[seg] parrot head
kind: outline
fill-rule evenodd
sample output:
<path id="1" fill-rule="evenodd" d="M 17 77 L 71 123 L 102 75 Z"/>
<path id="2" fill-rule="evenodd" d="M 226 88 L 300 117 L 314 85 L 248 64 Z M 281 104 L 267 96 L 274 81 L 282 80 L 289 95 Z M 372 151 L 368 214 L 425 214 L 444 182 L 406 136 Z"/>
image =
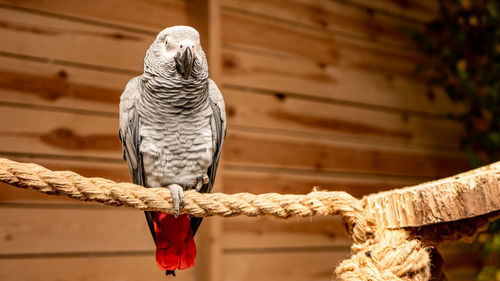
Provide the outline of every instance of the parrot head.
<path id="1" fill-rule="evenodd" d="M 205 55 L 200 44 L 199 34 L 194 28 L 187 26 L 174 26 L 167 28 L 160 32 L 146 54 L 145 63 L 145 67 L 149 67 L 161 72 L 165 71 L 170 75 L 177 75 L 185 79 L 196 78 L 202 74 L 207 74 L 202 76 L 208 76 L 208 69 Z"/>

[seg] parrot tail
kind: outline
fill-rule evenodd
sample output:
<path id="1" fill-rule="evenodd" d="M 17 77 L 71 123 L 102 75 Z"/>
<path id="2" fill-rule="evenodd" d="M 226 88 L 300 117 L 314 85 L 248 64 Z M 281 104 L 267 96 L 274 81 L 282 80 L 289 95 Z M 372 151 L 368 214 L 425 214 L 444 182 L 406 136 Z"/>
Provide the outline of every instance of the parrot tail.
<path id="1" fill-rule="evenodd" d="M 158 267 L 162 270 L 166 270 L 167 275 L 171 274 L 175 276 L 175 270 L 178 269 L 183 270 L 191 267 L 195 265 L 196 247 L 190 221 L 190 216 L 186 214 L 181 215 L 176 218 L 172 215 L 168 215 L 160 212 L 153 212 L 153 217 L 155 234 L 156 248 L 156 259 Z"/>

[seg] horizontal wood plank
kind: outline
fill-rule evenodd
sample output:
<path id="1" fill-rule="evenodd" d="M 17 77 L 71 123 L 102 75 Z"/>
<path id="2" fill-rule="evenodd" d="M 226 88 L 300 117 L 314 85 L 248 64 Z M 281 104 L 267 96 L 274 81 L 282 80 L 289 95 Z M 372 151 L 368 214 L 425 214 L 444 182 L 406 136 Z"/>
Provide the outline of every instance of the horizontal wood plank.
<path id="1" fill-rule="evenodd" d="M 387 13 L 391 16 L 396 17 L 404 17 L 421 21 L 428 21 L 432 19 L 438 12 L 439 5 L 438 1 L 429 0 L 417 1 L 404 1 L 382 0 L 373 1 L 369 0 L 348 0 L 343 2 L 351 3 L 354 5 L 368 9 L 372 9 L 381 12 Z"/>
<path id="2" fill-rule="evenodd" d="M 4 217 L 0 231 L 0 255 L 14 257 L 19 254 L 34 255 L 41 255 L 45 253 L 64 253 L 68 254 L 83 252 L 95 253 L 104 252 L 154 252 L 155 247 L 145 220 L 143 212 L 131 209 L 109 207 L 98 205 L 84 206 L 80 205 L 40 204 L 33 205 L 17 203 L 12 203 L 8 205 L 0 205 L 0 215 Z M 283 248 L 299 251 L 317 247 L 348 247 L 350 242 L 345 233 L 341 218 L 332 216 L 303 219 L 290 219 L 286 220 L 268 217 L 260 218 L 231 218 L 223 221 L 224 231 L 222 242 L 223 248 L 230 252 L 237 252 L 246 249 L 260 249 L 264 252 Z"/>
<path id="3" fill-rule="evenodd" d="M 88 280 L 97 281 L 120 280 L 126 281 L 145 280 L 165 280 L 165 273 L 156 267 L 154 255 L 152 252 L 151 254 L 134 256 L 107 256 L 103 257 L 90 255 L 85 257 L 72 257 L 38 258 L 0 259 L 0 279 L 6 281 L 14 281 L 23 280 L 30 281 L 34 280 L 41 281 L 67 280 L 72 281 L 81 281 Z M 177 274 L 176 280 L 190 281 L 195 280 L 195 269 L 188 269 Z"/>
<path id="4" fill-rule="evenodd" d="M 43 111 L 26 108 L 4 107 L 0 111 L 0 119 L 3 123 L 0 132 L 1 151 L 25 154 L 36 153 L 77 156 L 96 157 L 115 159 L 121 159 L 120 147 L 121 145 L 117 137 L 118 125 L 118 118 L 77 114 L 61 112 Z"/>
<path id="5" fill-rule="evenodd" d="M 251 92 L 223 88 L 224 95 L 228 117 L 228 126 L 236 125 L 245 126 L 263 127 L 269 129 L 325 134 L 331 139 L 340 139 L 344 136 L 351 136 L 352 142 L 358 142 L 363 139 L 370 139 L 370 143 L 392 142 L 392 146 L 399 146 L 395 143 L 403 143 L 407 147 L 413 145 L 417 146 L 458 147 L 458 140 L 462 133 L 461 125 L 451 120 L 439 119 L 430 119 L 418 116 L 413 116 L 388 112 L 384 112 L 362 108 L 354 108 L 325 102 L 283 97 L 279 95 L 255 94 Z"/>
<path id="6" fill-rule="evenodd" d="M 293 218 L 284 220 L 271 217 L 264 217 L 254 218 L 242 217 L 226 218 L 223 222 L 224 238 L 222 241 L 223 248 L 231 252 L 244 252 L 245 250 L 261 248 L 265 251 L 271 252 L 273 250 L 298 248 L 303 251 L 314 248 L 323 247 L 331 249 L 346 249 L 350 246 L 351 241 L 347 234 L 342 220 L 340 216 L 322 217 L 316 217 L 306 218 Z"/>
<path id="7" fill-rule="evenodd" d="M 232 131 L 228 135 L 224 150 L 224 164 L 233 164 L 266 167 L 302 169 L 313 169 L 317 171 L 346 171 L 370 174 L 382 174 L 416 176 L 435 178 L 451 175 L 459 171 L 465 171 L 470 167 L 468 162 L 463 156 L 449 157 L 426 154 L 403 153 L 387 150 L 381 151 L 373 149 L 345 145 L 339 146 L 325 142 L 318 142 L 307 139 L 288 138 L 281 136 L 277 137 L 260 134 L 243 133 Z"/>
<path id="8" fill-rule="evenodd" d="M 332 64 L 341 67 L 355 68 L 361 71 L 377 72 L 390 75 L 406 75 L 412 77 L 416 61 L 421 60 L 421 54 L 408 49 L 392 48 L 371 42 L 337 36 L 323 32 L 295 26 L 277 21 L 239 12 L 222 10 L 222 41 L 226 46 L 230 45 L 274 55 L 286 55 L 288 59 L 299 58 L 312 60 L 323 65 L 328 65 Z"/>
<path id="9" fill-rule="evenodd" d="M 100 252 L 135 251 L 154 251 L 153 241 L 142 212 L 137 210 L 121 208 L 110 208 L 104 207 L 98 209 L 92 208 L 83 209 L 57 208 L 0 208 L 0 213 L 3 218 L 2 222 L 0 246 L 2 254 L 35 253 Z"/>
<path id="10" fill-rule="evenodd" d="M 311 192 L 314 186 L 322 190 L 341 191 L 345 191 L 356 197 L 361 197 L 370 193 L 411 185 L 424 181 L 425 178 L 388 176 L 386 177 L 378 175 L 343 174 L 311 173 L 305 173 L 291 172 L 275 170 L 267 170 L 251 171 L 247 166 L 239 169 L 232 169 L 226 166 L 222 173 L 224 185 L 224 192 L 231 194 L 243 192 L 249 192 L 257 194 L 273 192 L 287 194 L 305 194 Z"/>
<path id="11" fill-rule="evenodd" d="M 297 253 L 256 254 L 239 254 L 231 255 L 227 254 L 223 256 L 223 262 L 224 266 L 227 270 L 223 269 L 224 275 L 224 280 L 239 281 L 264 280 L 287 281 L 311 280 L 312 281 L 331 281 L 334 269 L 340 261 L 348 257 L 349 251 L 342 252 L 323 252 Z"/>
<path id="12" fill-rule="evenodd" d="M 323 30 L 341 35 L 351 36 L 373 41 L 401 46 L 412 46 L 409 36 L 403 32 L 403 26 L 415 26 L 414 22 L 408 21 L 388 15 L 366 7 L 358 5 L 353 5 L 340 1 L 310 0 L 295 0 L 291 1 L 277 0 L 258 0 L 254 1 L 236 0 L 224 0 L 222 3 L 224 8 L 236 9 L 250 13 L 254 13 L 265 17 L 269 17 L 284 21 L 290 24 L 297 24 L 304 25 L 308 27 Z"/>
<path id="13" fill-rule="evenodd" d="M 73 16 L 76 20 L 93 20 L 93 24 L 98 24 L 105 25 L 111 23 L 118 25 L 116 28 L 130 29 L 137 28 L 146 32 L 156 32 L 168 26 L 177 25 L 186 25 L 188 22 L 188 18 L 185 1 L 173 0 L 152 1 L 124 0 L 126 1 L 108 0 L 95 2 L 72 0 L 39 1 L 35 0 L 2 0 L 0 2 L 15 7 L 19 7 L 36 11 L 42 11 L 57 15 Z M 120 8 L 117 9 L 118 4 Z"/>
<path id="14" fill-rule="evenodd" d="M 109 113 L 118 114 L 118 108 L 119 98 L 126 84 L 135 75 L 109 72 L 56 63 L 51 63 L 47 60 L 39 60 L 15 57 L 0 56 L 0 102 L 17 104 L 52 107 L 66 110 L 70 109 L 76 111 L 86 110 L 95 114 Z"/>
<path id="15" fill-rule="evenodd" d="M 458 111 L 459 105 L 450 101 L 444 92 L 436 91 L 435 95 L 431 100 L 427 94 L 427 90 L 424 83 L 408 77 L 397 75 L 393 76 L 378 72 L 366 72 L 351 68 L 333 65 L 323 65 L 307 60 L 292 60 L 281 57 L 274 57 L 261 54 L 245 52 L 237 49 L 226 48 L 223 53 L 223 72 L 222 81 L 224 85 L 260 89 L 283 95 L 287 94 L 325 98 L 325 101 L 342 104 L 343 102 L 352 103 L 345 105 L 357 107 L 371 107 L 375 110 L 384 111 L 395 111 L 406 112 L 411 115 L 413 111 L 417 112 L 432 113 L 443 115 Z"/>
<path id="16" fill-rule="evenodd" d="M 0 28 L 0 36 L 5 39 L 0 47 L 0 51 L 4 52 L 71 62 L 79 64 L 105 67 L 112 71 L 141 71 L 145 52 L 154 39 L 154 35 L 144 35 L 133 32 L 79 22 L 67 19 L 7 9 L 0 7 L 0 17 L 3 23 Z"/>

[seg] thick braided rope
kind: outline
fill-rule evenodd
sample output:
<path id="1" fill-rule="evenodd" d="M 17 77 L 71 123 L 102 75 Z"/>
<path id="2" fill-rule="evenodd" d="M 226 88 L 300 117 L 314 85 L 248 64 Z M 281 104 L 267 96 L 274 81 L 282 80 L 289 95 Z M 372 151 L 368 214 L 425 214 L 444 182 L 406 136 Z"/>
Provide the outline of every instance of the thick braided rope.
<path id="1" fill-rule="evenodd" d="M 174 214 L 171 194 L 168 188 L 147 188 L 129 183 L 117 183 L 111 180 L 100 178 L 86 178 L 70 171 L 52 171 L 36 164 L 19 163 L 8 159 L 0 159 L 0 181 L 23 188 L 30 188 L 43 193 L 62 195 L 85 201 L 95 201 L 109 205 L 130 207 L 142 210 L 151 210 Z M 229 195 L 221 193 L 201 194 L 195 191 L 185 191 L 185 207 L 180 211 L 201 217 L 217 215 L 226 217 L 239 215 L 254 216 L 270 215 L 281 218 L 287 218 L 293 216 L 334 215 L 344 215 L 347 221 L 363 225 L 362 206 L 360 201 L 344 192 L 331 192 L 315 191 L 305 195 L 295 195 L 271 193 L 257 195 L 248 193 L 242 193 Z"/>
<path id="2" fill-rule="evenodd" d="M 429 249 L 425 248 L 421 242 L 415 239 L 411 240 L 405 230 L 395 230 L 377 229 L 372 216 L 365 213 L 362 202 L 344 192 L 332 192 L 314 191 L 305 195 L 286 195 L 271 193 L 257 195 L 244 193 L 230 195 L 221 193 L 201 194 L 195 191 L 185 191 L 186 206 L 180 212 L 198 216 L 234 216 L 238 215 L 255 216 L 269 215 L 281 218 L 294 216 L 331 215 L 342 215 L 354 242 L 352 249 L 353 254 L 351 258 L 342 262 L 336 270 L 337 277 L 344 281 L 365 280 L 381 281 L 398 280 L 411 280 L 426 281 L 430 279 L 430 266 Z M 35 164 L 26 164 L 0 158 L 0 181 L 23 188 L 30 188 L 46 194 L 64 195 L 73 198 L 86 201 L 93 201 L 116 206 L 126 206 L 143 210 L 159 211 L 172 214 L 174 213 L 170 191 L 165 188 L 148 188 L 128 183 L 119 183 L 101 178 L 85 178 L 73 172 L 54 172 Z"/>

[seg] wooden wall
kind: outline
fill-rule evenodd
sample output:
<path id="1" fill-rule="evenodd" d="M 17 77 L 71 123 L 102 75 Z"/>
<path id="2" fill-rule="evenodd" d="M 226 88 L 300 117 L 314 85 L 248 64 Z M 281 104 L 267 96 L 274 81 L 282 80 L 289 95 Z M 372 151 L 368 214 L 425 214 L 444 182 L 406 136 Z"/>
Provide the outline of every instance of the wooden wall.
<path id="1" fill-rule="evenodd" d="M 422 82 L 412 76 L 413 67 L 420 56 L 402 30 L 402 25 L 419 26 L 436 12 L 435 1 L 303 0 L 216 0 L 220 43 L 212 49 L 221 57 L 217 81 L 225 97 L 228 116 L 228 132 L 220 180 L 226 193 L 253 192 L 307 193 L 315 186 L 331 190 L 344 190 L 356 196 L 442 177 L 467 169 L 469 164 L 458 147 L 461 126 L 444 118 L 447 112 L 460 110 L 441 93 L 429 97 Z M 74 0 L 0 0 L 0 157 L 39 163 L 53 169 L 72 170 L 87 176 L 98 176 L 123 181 L 130 181 L 117 136 L 119 96 L 127 81 L 141 72 L 144 54 L 156 33 L 167 26 L 192 23 L 195 6 L 180 0 L 145 1 L 135 0 L 78 1 Z M 156 269 L 153 245 L 141 212 L 123 208 L 111 208 L 46 196 L 2 185 L 0 191 L 0 280 L 162 280 L 163 274 Z M 338 217 L 283 220 L 239 217 L 223 220 L 223 232 L 216 245 L 221 253 L 216 270 L 220 280 L 330 280 L 336 264 L 348 255 L 350 242 Z M 451 280 L 469 280 L 476 267 L 460 259 L 461 251 L 453 247 L 446 250 L 450 260 Z M 194 269 L 178 273 L 177 280 L 206 280 Z"/>

